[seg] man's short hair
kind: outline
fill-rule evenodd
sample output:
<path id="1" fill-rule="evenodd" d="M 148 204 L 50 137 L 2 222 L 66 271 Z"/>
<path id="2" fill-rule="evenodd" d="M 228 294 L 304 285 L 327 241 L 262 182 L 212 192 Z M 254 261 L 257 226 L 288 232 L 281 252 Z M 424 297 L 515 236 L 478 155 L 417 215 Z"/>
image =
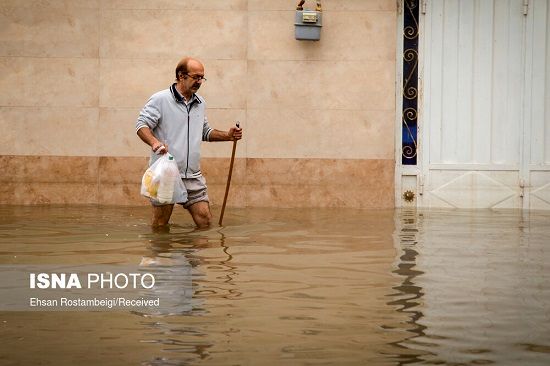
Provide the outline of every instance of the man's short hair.
<path id="1" fill-rule="evenodd" d="M 176 81 L 179 80 L 179 75 L 182 74 L 187 74 L 188 72 L 188 64 L 191 59 L 190 57 L 184 57 L 184 58 L 180 60 L 176 67 L 175 72 Z"/>

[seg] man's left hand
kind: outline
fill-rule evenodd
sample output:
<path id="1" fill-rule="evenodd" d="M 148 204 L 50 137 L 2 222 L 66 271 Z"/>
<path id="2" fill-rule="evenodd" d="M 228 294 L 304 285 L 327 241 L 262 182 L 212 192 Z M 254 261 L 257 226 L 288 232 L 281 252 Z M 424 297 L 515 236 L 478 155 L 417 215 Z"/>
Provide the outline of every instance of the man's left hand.
<path id="1" fill-rule="evenodd" d="M 232 127 L 228 132 L 229 139 L 234 141 L 242 139 L 242 128 Z"/>

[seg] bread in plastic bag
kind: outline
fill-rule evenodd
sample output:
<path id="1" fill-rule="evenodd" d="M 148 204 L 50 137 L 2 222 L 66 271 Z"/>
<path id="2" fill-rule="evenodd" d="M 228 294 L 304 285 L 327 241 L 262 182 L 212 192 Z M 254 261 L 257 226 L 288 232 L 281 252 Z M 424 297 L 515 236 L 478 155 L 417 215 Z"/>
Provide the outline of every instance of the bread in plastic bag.
<path id="1" fill-rule="evenodd" d="M 146 197 L 150 198 L 153 203 L 158 204 L 166 204 L 183 203 L 187 201 L 187 192 L 181 179 L 178 167 L 172 155 L 167 153 L 163 155 L 152 164 L 145 172 L 142 178 L 141 190 L 141 194 Z"/>

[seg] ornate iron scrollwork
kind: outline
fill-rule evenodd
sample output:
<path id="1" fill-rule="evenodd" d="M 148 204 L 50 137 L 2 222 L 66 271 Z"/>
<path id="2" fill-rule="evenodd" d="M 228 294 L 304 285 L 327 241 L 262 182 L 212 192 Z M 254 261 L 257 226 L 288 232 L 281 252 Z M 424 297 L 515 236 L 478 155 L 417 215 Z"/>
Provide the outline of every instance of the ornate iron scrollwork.
<path id="1" fill-rule="evenodd" d="M 418 36 L 419 28 L 418 24 L 419 10 L 419 0 L 403 0 L 404 4 L 403 45 L 403 67 L 402 112 L 402 165 L 417 165 L 417 132 L 418 128 L 417 119 L 418 97 Z"/>

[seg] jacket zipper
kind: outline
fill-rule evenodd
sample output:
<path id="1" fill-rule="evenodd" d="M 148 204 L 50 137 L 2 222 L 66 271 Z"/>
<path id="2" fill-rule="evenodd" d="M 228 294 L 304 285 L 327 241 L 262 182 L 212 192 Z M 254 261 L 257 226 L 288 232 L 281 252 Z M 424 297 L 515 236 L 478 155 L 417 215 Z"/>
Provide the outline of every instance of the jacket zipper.
<path id="1" fill-rule="evenodd" d="M 187 127 L 188 131 L 187 136 L 187 155 L 186 159 L 187 159 L 186 163 L 185 178 L 187 178 L 188 167 L 189 163 L 190 141 L 190 135 L 189 137 L 190 131 L 190 111 L 192 104 L 188 105 L 190 106 L 186 106 L 187 112 Z"/>
<path id="2" fill-rule="evenodd" d="M 193 100 L 189 105 L 185 105 L 187 112 L 187 127 L 188 131 L 187 138 L 187 158 L 186 163 L 185 178 L 187 178 L 187 175 L 189 163 L 190 145 L 190 112 L 192 108 L 193 105 L 195 104 L 196 100 Z"/>

